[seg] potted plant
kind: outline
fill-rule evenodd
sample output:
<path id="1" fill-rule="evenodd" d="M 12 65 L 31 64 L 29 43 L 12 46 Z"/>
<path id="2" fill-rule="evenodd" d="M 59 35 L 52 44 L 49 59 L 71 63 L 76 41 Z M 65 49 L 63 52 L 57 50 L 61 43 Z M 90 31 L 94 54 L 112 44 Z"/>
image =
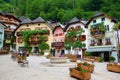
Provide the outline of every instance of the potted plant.
<path id="1" fill-rule="evenodd" d="M 70 75 L 78 79 L 83 80 L 89 80 L 91 77 L 91 73 L 86 70 L 81 68 L 82 67 L 74 67 L 76 68 L 72 68 L 68 69 L 70 70 Z"/>
<path id="2" fill-rule="evenodd" d="M 114 62 L 115 60 L 116 59 L 112 56 L 109 57 L 110 62 Z"/>
<path id="3" fill-rule="evenodd" d="M 99 62 L 103 62 L 104 60 L 104 58 L 103 57 L 99 57 Z"/>

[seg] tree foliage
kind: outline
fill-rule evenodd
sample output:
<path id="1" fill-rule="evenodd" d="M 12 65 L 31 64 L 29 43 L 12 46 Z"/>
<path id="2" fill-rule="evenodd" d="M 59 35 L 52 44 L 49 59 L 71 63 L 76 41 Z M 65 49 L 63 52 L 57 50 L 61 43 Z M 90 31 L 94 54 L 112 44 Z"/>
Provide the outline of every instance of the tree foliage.
<path id="1" fill-rule="evenodd" d="M 66 22 L 75 16 L 79 18 L 83 18 L 90 19 L 95 12 L 98 11 L 104 12 L 113 17 L 114 18 L 118 18 L 116 19 L 120 20 L 120 11 L 119 13 L 120 9 L 119 3 L 120 5 L 120 0 L 33 0 L 35 1 L 31 0 L 0 0 L 0 10 L 4 12 L 8 12 L 12 13 L 18 17 L 23 16 L 28 17 L 32 19 L 36 18 L 36 17 L 40 16 L 46 20 L 58 20 L 62 22 Z"/>

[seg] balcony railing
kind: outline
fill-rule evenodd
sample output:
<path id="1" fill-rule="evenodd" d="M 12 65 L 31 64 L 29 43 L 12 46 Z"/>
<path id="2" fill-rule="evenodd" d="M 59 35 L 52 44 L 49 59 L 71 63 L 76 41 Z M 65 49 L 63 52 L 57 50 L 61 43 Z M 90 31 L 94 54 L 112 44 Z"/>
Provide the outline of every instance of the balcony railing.
<path id="1" fill-rule="evenodd" d="M 90 46 L 95 46 L 95 44 L 90 44 Z"/>
<path id="2" fill-rule="evenodd" d="M 111 45 L 111 42 L 106 42 L 106 45 Z"/>
<path id="3" fill-rule="evenodd" d="M 53 42 L 52 45 L 52 47 L 64 47 L 64 42 Z"/>
<path id="4" fill-rule="evenodd" d="M 98 42 L 97 45 L 103 45 L 103 43 L 102 42 Z"/>
<path id="5" fill-rule="evenodd" d="M 36 45 L 41 43 L 41 40 L 36 40 L 38 41 L 33 40 L 35 41 L 29 41 L 29 44 L 33 44 Z"/>
<path id="6" fill-rule="evenodd" d="M 13 29 L 5 28 L 5 31 L 8 32 L 13 32 L 15 30 Z"/>

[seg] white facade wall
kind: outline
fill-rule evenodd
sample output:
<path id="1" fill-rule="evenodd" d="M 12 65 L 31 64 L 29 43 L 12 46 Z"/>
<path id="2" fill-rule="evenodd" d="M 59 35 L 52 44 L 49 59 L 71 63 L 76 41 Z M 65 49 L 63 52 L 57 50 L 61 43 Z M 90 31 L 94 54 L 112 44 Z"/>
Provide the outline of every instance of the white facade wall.
<path id="1" fill-rule="evenodd" d="M 86 50 L 88 46 L 87 42 L 88 44 L 87 40 L 88 38 L 87 37 L 88 33 L 88 29 L 84 27 L 86 26 L 85 25 L 81 23 L 77 23 L 73 24 L 69 25 L 69 26 L 66 31 L 67 32 L 72 26 L 74 28 L 78 26 L 82 26 L 80 27 L 85 31 L 80 35 L 86 35 L 86 40 L 84 41 L 81 42 L 86 44 L 86 48 L 85 46 Z M 71 53 L 73 54 L 77 54 L 76 53 L 77 52 L 79 53 L 77 53 L 79 56 L 80 54 L 82 59 L 82 51 L 83 50 L 75 49 L 71 49 Z M 65 54 L 68 54 L 70 52 L 67 50 L 65 50 Z M 65 32 L 65 34 L 66 34 L 66 33 Z"/>
<path id="2" fill-rule="evenodd" d="M 105 36 L 106 37 L 102 38 L 103 46 L 107 46 L 105 44 L 105 40 L 106 38 L 110 38 L 110 39 L 112 43 L 111 47 L 112 46 L 116 46 L 116 40 L 115 42 L 116 38 L 117 37 L 115 37 L 113 28 L 114 26 L 114 22 L 111 22 L 111 20 L 109 18 L 105 17 L 105 21 L 103 21 L 100 19 L 104 17 L 105 16 L 101 16 L 94 19 L 95 21 L 96 19 L 96 24 L 95 22 L 94 24 L 92 20 L 88 26 L 88 43 L 86 44 L 89 44 L 88 47 L 90 47 L 90 44 L 90 43 L 92 39 L 96 40 L 98 39 L 93 38 L 90 33 L 90 29 L 91 25 L 93 25 L 103 22 L 104 26 L 109 25 L 109 31 L 107 31 L 105 32 Z M 91 47 L 95 47 L 96 46 L 91 46 Z"/>

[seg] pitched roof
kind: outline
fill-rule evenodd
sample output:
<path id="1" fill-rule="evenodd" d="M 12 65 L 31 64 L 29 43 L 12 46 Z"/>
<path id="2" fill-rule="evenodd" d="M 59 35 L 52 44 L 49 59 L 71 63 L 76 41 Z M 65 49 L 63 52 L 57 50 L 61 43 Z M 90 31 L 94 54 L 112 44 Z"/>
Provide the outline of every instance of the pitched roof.
<path id="1" fill-rule="evenodd" d="M 68 22 L 68 23 L 72 23 L 77 22 L 80 20 L 76 17 L 75 17 Z"/>
<path id="2" fill-rule="evenodd" d="M 54 35 L 54 33 L 57 28 L 61 28 L 64 32 L 64 30 L 59 23 L 58 25 L 56 25 L 52 32 Z"/>
<path id="3" fill-rule="evenodd" d="M 21 21 L 25 20 L 25 16 L 20 16 L 18 19 Z"/>
<path id="4" fill-rule="evenodd" d="M 32 22 L 31 19 L 28 18 L 24 20 L 19 24 L 27 24 Z"/>
<path id="5" fill-rule="evenodd" d="M 104 16 L 108 18 L 113 22 L 116 22 L 116 20 L 109 16 L 104 13 L 98 12 L 97 11 L 95 15 L 92 16 L 94 17 L 91 17 L 91 18 L 87 23 L 85 27 L 87 28 L 91 21 L 95 19 L 94 18 L 101 16 Z"/>
<path id="6" fill-rule="evenodd" d="M 104 14 L 100 12 L 96 12 L 95 15 L 92 16 L 95 17 L 99 16 L 104 15 Z"/>
<path id="7" fill-rule="evenodd" d="M 69 21 L 66 25 L 64 29 L 65 32 L 69 26 L 69 25 L 73 24 L 80 23 L 84 24 L 82 21 L 75 17 Z"/>
<path id="8" fill-rule="evenodd" d="M 45 20 L 40 17 L 38 17 L 31 22 L 34 23 L 45 22 Z"/>
<path id="9" fill-rule="evenodd" d="M 5 15 L 5 13 L 1 11 L 0 10 L 0 14 Z"/>

